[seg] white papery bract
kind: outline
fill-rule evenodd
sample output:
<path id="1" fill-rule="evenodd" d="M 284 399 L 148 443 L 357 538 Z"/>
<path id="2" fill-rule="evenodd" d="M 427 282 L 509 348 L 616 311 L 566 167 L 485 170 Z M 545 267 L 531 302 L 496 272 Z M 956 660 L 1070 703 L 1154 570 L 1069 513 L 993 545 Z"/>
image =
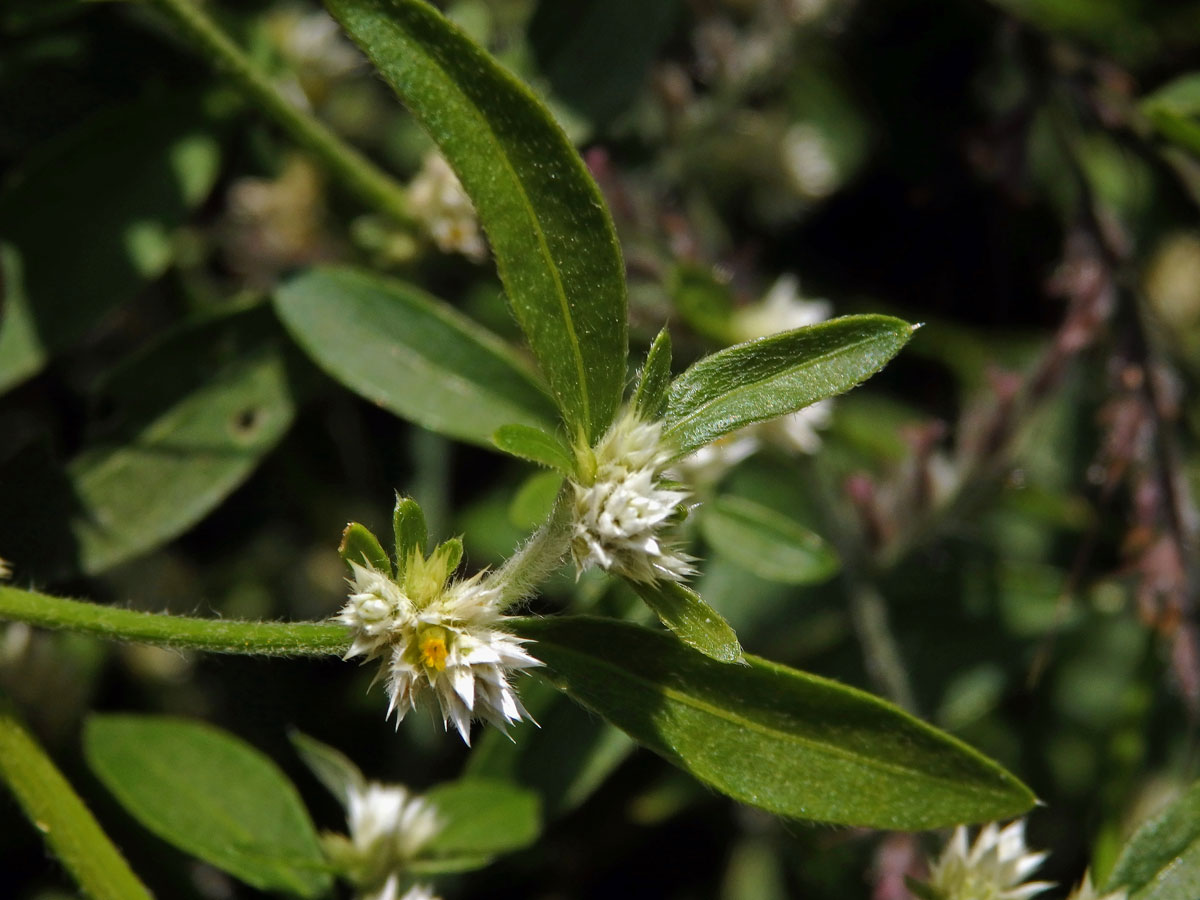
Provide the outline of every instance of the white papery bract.
<path id="1" fill-rule="evenodd" d="M 1052 887 L 1050 882 L 1026 882 L 1025 878 L 1041 865 L 1048 854 L 1041 852 L 1029 852 L 1024 839 L 1025 820 L 1017 820 L 1001 830 L 994 822 L 982 828 L 973 844 L 969 846 L 966 827 L 958 826 L 938 860 L 932 863 L 928 884 L 943 900 L 1025 900 Z"/>
<path id="2" fill-rule="evenodd" d="M 1086 872 L 1081 882 L 1069 896 L 1067 900 L 1128 900 L 1128 893 L 1126 889 L 1121 889 L 1101 895 L 1096 890 L 1091 879 L 1090 872 Z"/>
<path id="3" fill-rule="evenodd" d="M 574 561 L 580 572 L 594 565 L 642 583 L 663 579 L 679 581 L 694 573 L 691 559 L 662 535 L 679 508 L 688 498 L 690 492 L 661 483 L 662 471 L 673 454 L 663 440 L 661 423 L 641 420 L 634 411 L 628 411 L 614 423 L 594 450 L 596 464 L 594 479 L 587 485 L 574 482 L 574 519 L 571 548 Z"/>
<path id="4" fill-rule="evenodd" d="M 511 672 L 541 665 L 523 646 L 527 641 L 504 630 L 497 589 L 487 586 L 481 575 L 450 583 L 446 555 L 439 550 L 426 559 L 417 554 L 408 560 L 402 583 L 367 565 L 350 562 L 354 575 L 349 598 L 336 620 L 352 629 L 353 640 L 346 657 L 384 658 L 379 677 L 385 680 L 389 703 L 388 714 L 396 713 L 398 723 L 430 693 L 436 697 L 445 726 L 451 722 L 466 743 L 470 743 L 470 721 L 476 717 L 506 730 L 508 725 L 529 716 L 508 679 Z"/>

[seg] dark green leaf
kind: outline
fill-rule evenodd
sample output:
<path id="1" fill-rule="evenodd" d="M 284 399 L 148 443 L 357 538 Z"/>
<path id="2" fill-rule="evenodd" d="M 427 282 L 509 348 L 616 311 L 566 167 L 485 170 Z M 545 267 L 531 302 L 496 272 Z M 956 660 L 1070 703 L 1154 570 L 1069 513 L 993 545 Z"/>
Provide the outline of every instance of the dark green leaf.
<path id="1" fill-rule="evenodd" d="M 428 544 L 427 526 L 423 511 L 415 499 L 402 497 L 398 493 L 393 515 L 393 527 L 395 538 L 396 570 L 398 575 L 403 575 L 410 554 L 417 552 L 424 555 Z"/>
<path id="2" fill-rule="evenodd" d="M 304 897 L 322 897 L 332 886 L 314 827 L 294 787 L 272 761 L 241 740 L 202 723 L 173 718 L 114 715 L 91 717 L 84 731 L 85 754 L 92 770 L 135 819 L 164 840 L 262 890 L 278 890 Z"/>
<path id="3" fill-rule="evenodd" d="M 736 799 L 785 816 L 851 825 L 909 830 L 1012 817 L 1029 809 L 1036 799 L 1015 777 L 961 742 L 866 693 L 751 656 L 745 667 L 716 662 L 666 635 L 612 620 L 566 617 L 512 620 L 517 633 L 537 641 L 531 651 L 547 665 L 549 679 L 568 695 L 697 778 Z"/>
<path id="4" fill-rule="evenodd" d="M 417 0 L 327 0 L 326 4 L 437 143 L 470 195 L 492 246 L 509 301 L 569 425 L 572 439 L 598 440 L 615 416 L 625 388 L 627 333 L 624 269 L 613 225 L 594 181 L 559 127 L 531 92 L 428 4 Z M 520 420 L 509 416 L 489 429 Z"/>
<path id="5" fill-rule="evenodd" d="M 725 663 L 743 662 L 743 652 L 736 634 L 726 621 L 694 591 L 685 585 L 672 581 L 650 583 L 626 581 L 659 618 L 680 640 L 709 657 Z"/>
<path id="6" fill-rule="evenodd" d="M 172 260 L 171 233 L 208 194 L 218 172 L 218 145 L 196 103 L 173 96 L 165 102 L 141 103 L 101 113 L 34 157 L 0 198 L 0 235 L 15 247 L 21 263 L 18 278 L 12 258 L 5 259 L 5 284 L 19 283 L 20 289 L 5 289 L 4 315 L 0 320 L 0 391 L 37 372 L 52 354 L 78 340 L 107 313 L 166 270 Z"/>
<path id="7" fill-rule="evenodd" d="M 1163 812 L 1141 826 L 1123 849 L 1108 880 L 1106 889 L 1111 891 L 1121 887 L 1128 889 L 1131 900 L 1195 900 L 1200 879 L 1200 782 L 1196 782 Z"/>
<path id="8" fill-rule="evenodd" d="M 348 524 L 344 530 L 338 552 L 344 561 L 368 566 L 386 574 L 392 574 L 392 563 L 375 535 L 363 525 L 353 522 Z"/>
<path id="9" fill-rule="evenodd" d="M 681 457 L 730 432 L 752 423 L 794 412 L 817 401 L 848 390 L 882 368 L 912 336 L 913 327 L 897 318 L 875 315 L 845 317 L 731 347 L 698 361 L 671 383 L 665 437 L 674 442 Z"/>
<path id="10" fill-rule="evenodd" d="M 786 516 L 751 500 L 730 496 L 724 496 L 702 507 L 700 514 L 700 527 L 705 539 L 715 552 L 729 558 L 760 578 L 787 584 L 810 584 L 825 581 L 837 573 L 841 563 L 831 547 L 817 535 Z"/>
<path id="11" fill-rule="evenodd" d="M 293 337 L 323 370 L 361 396 L 428 429 L 465 441 L 491 447 L 491 436 L 501 425 L 515 423 L 552 428 L 556 418 L 552 403 L 513 350 L 493 334 L 441 302 L 408 285 L 352 268 L 315 268 L 287 282 L 275 294 L 275 309 Z"/>
<path id="12" fill-rule="evenodd" d="M 671 376 L 672 347 L 669 332 L 665 326 L 656 337 L 648 352 L 646 360 L 642 369 L 634 399 L 635 406 L 642 418 L 651 421 L 657 421 L 666 413 L 667 399 Z"/>
<path id="13" fill-rule="evenodd" d="M 575 460 L 571 451 L 559 438 L 540 429 L 522 425 L 503 425 L 493 436 L 493 442 L 500 449 L 507 453 L 542 465 L 566 475 L 574 474 Z"/>

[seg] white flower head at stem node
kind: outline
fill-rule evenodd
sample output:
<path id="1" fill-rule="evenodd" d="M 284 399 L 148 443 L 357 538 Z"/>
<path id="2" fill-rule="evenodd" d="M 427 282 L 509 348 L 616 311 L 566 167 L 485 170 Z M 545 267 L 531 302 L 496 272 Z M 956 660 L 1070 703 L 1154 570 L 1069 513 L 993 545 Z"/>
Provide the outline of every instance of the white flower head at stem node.
<path id="1" fill-rule="evenodd" d="M 945 900 L 1026 900 L 1054 886 L 1049 882 L 1028 882 L 1024 879 L 1041 865 L 1048 854 L 1041 852 L 1029 852 L 1024 839 L 1024 819 L 1015 821 L 1001 830 L 994 822 L 982 828 L 973 844 L 969 846 L 965 827 L 959 825 L 939 858 L 932 863 L 928 883 L 937 895 Z"/>
<path id="2" fill-rule="evenodd" d="M 450 581 L 446 553 L 440 548 L 427 558 L 416 553 L 409 559 L 400 582 L 371 567 L 352 562 L 351 594 L 336 620 L 352 629 L 352 643 L 346 657 L 383 658 L 378 678 L 385 680 L 389 703 L 388 714 L 396 713 L 398 723 L 430 693 L 437 699 L 444 725 L 452 723 L 467 745 L 470 741 L 470 721 L 477 717 L 506 731 L 508 725 L 529 717 L 509 679 L 511 672 L 543 665 L 522 646 L 528 641 L 506 631 L 499 605 L 499 591 L 483 580 L 481 572 L 470 579 Z"/>
<path id="3" fill-rule="evenodd" d="M 1069 896 L 1067 900 L 1128 900 L 1128 892 L 1124 888 L 1100 895 L 1093 885 L 1089 871 L 1085 873 L 1084 878 Z"/>
<path id="4" fill-rule="evenodd" d="M 440 900 L 429 885 L 415 884 L 402 894 L 400 892 L 400 881 L 397 875 L 391 875 L 379 890 L 359 895 L 358 900 Z"/>
<path id="5" fill-rule="evenodd" d="M 680 581 L 694 573 L 693 560 L 663 536 L 680 506 L 689 498 L 689 491 L 662 484 L 662 473 L 673 453 L 662 437 L 662 423 L 644 421 L 631 409 L 618 418 L 595 448 L 595 474 L 590 484 L 574 483 L 574 520 L 571 545 L 573 559 L 580 572 L 594 565 L 639 582 L 651 582 L 661 579 Z"/>

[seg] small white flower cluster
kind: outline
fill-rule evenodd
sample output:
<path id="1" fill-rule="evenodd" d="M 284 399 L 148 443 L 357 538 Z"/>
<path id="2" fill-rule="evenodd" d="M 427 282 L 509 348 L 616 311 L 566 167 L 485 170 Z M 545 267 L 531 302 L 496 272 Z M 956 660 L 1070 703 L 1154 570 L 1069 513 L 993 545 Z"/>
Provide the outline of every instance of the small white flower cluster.
<path id="1" fill-rule="evenodd" d="M 1025 882 L 1025 878 L 1042 863 L 1048 854 L 1041 852 L 1029 852 L 1024 837 L 1025 821 L 1018 820 L 1001 829 L 993 822 L 982 828 L 973 844 L 968 847 L 967 830 L 962 826 L 957 827 L 939 859 L 931 865 L 928 885 L 944 900 L 1025 900 L 1054 886 L 1051 882 Z"/>
<path id="2" fill-rule="evenodd" d="M 426 156 L 421 170 L 408 186 L 409 212 L 427 231 L 438 248 L 447 253 L 457 252 L 477 263 L 487 258 L 487 245 L 480 230 L 475 209 L 456 175 L 443 156 L 434 152 Z"/>
<path id="3" fill-rule="evenodd" d="M 508 679 L 510 672 L 542 665 L 522 647 L 527 641 L 504 631 L 497 589 L 488 586 L 480 574 L 466 580 L 449 582 L 453 564 L 444 544 L 427 559 L 415 551 L 407 561 L 400 582 L 367 565 L 352 562 L 351 594 L 336 620 L 352 629 L 353 640 L 346 657 L 383 658 L 379 677 L 386 679 L 390 715 L 395 711 L 398 723 L 430 691 L 437 698 L 445 726 L 451 722 L 468 745 L 472 718 L 480 718 L 505 730 L 507 725 L 529 716 Z"/>
<path id="4" fill-rule="evenodd" d="M 571 546 L 573 559 L 580 572 L 594 565 L 642 583 L 664 579 L 679 581 L 694 573 L 693 560 L 660 534 L 689 496 L 688 491 L 662 485 L 662 471 L 673 454 L 663 440 L 661 423 L 643 421 L 632 409 L 617 419 L 595 449 L 595 475 L 589 484 L 572 483 L 575 493 L 574 521 Z"/>
<path id="5" fill-rule="evenodd" d="M 401 786 L 359 781 L 347 785 L 345 798 L 349 836 L 325 833 L 321 839 L 327 855 L 359 889 L 358 900 L 436 900 L 428 886 L 414 885 L 401 896 L 400 891 L 402 873 L 443 827 L 434 805 Z"/>

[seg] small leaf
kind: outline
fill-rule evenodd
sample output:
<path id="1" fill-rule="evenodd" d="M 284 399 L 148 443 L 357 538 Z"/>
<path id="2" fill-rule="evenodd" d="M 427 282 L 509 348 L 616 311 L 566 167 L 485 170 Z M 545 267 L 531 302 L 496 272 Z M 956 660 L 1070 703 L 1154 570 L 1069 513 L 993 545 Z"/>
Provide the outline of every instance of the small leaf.
<path id="1" fill-rule="evenodd" d="M 528 531 L 542 525 L 550 516 L 563 481 L 562 476 L 552 471 L 537 471 L 523 483 L 509 505 L 508 518 L 510 523 L 522 531 Z"/>
<path id="2" fill-rule="evenodd" d="M 672 581 L 649 583 L 626 581 L 660 619 L 680 640 L 709 657 L 724 663 L 742 662 L 744 658 L 740 643 L 734 631 L 720 614 L 710 606 L 694 591 L 685 585 Z"/>
<path id="3" fill-rule="evenodd" d="M 881 315 L 850 316 L 733 346 L 696 362 L 671 384 L 664 436 L 677 446 L 677 456 L 683 456 L 742 426 L 797 411 L 815 402 L 850 389 L 883 367 L 910 338 L 914 327 L 898 319 Z"/>
<path id="4" fill-rule="evenodd" d="M 369 567 L 388 575 L 392 575 L 392 563 L 375 535 L 361 523 L 351 522 L 344 529 L 338 552 L 342 559 L 348 563 L 352 562 Z"/>
<path id="5" fill-rule="evenodd" d="M 324 896 L 333 887 L 314 827 L 294 787 L 270 759 L 239 739 L 205 724 L 167 717 L 112 715 L 90 717 L 84 730 L 84 749 L 90 768 L 136 820 L 161 838 L 261 890 L 278 890 L 304 897 Z"/>
<path id="6" fill-rule="evenodd" d="M 428 544 L 427 526 L 423 511 L 415 499 L 402 497 L 398 493 L 393 515 L 397 577 L 403 576 L 410 555 L 415 552 L 424 555 Z"/>
<path id="7" fill-rule="evenodd" d="M 501 426 L 512 422 L 550 428 L 557 419 L 552 402 L 514 351 L 496 336 L 452 308 L 409 285 L 350 268 L 317 267 L 289 281 L 276 291 L 274 301 L 277 313 L 296 342 L 329 375 L 359 395 L 423 427 L 460 440 L 491 447 L 491 435 Z"/>
<path id="8" fill-rule="evenodd" d="M 961 742 L 869 694 L 751 656 L 746 667 L 720 663 L 689 648 L 667 635 L 613 620 L 561 617 L 509 620 L 516 632 L 538 642 L 531 651 L 547 665 L 547 677 L 562 691 L 687 772 L 733 798 L 784 816 L 848 825 L 910 830 L 1013 817 L 1030 809 L 1036 798 L 1015 777 Z"/>
<path id="9" fill-rule="evenodd" d="M 352 793 L 362 794 L 366 781 L 358 767 L 340 751 L 296 730 L 291 730 L 289 737 L 298 753 L 315 776 L 341 803 L 344 807 L 348 807 L 350 797 Z"/>
<path id="10" fill-rule="evenodd" d="M 823 582 L 836 574 L 841 566 L 838 557 L 824 540 L 795 521 L 767 507 L 748 499 L 724 495 L 700 510 L 700 528 L 705 539 L 715 552 L 727 557 L 760 578 L 786 584 L 810 584 Z"/>
<path id="11" fill-rule="evenodd" d="M 558 438 L 540 429 L 522 425 L 503 425 L 493 436 L 493 443 L 501 450 L 514 456 L 531 461 L 557 471 L 564 475 L 572 475 L 575 469 L 575 461 L 571 450 Z"/>
<path id="12" fill-rule="evenodd" d="M 467 861 L 471 867 L 484 866 L 491 857 L 528 846 L 536 840 L 541 830 L 540 803 L 535 793 L 503 781 L 485 778 L 467 778 L 455 782 L 439 785 L 424 795 L 436 810 L 443 827 L 424 852 L 436 859 Z M 455 870 L 464 870 L 460 861 L 454 865 Z"/>
<path id="13" fill-rule="evenodd" d="M 649 350 L 639 380 L 634 399 L 635 406 L 642 418 L 648 421 L 656 421 L 662 418 L 666 411 L 671 374 L 672 346 L 668 329 L 664 327 L 656 337 Z"/>
<path id="14" fill-rule="evenodd" d="M 576 151 L 535 95 L 423 0 L 325 0 L 327 6 L 432 137 L 461 180 L 489 237 L 508 299 L 575 440 L 578 434 L 594 444 L 614 419 L 624 392 L 628 349 L 624 268 L 613 224 L 598 189 Z M 523 420 L 509 416 L 491 427 L 489 435 L 501 424 Z"/>
<path id="15" fill-rule="evenodd" d="M 1163 812 L 1140 827 L 1123 849 L 1107 882 L 1106 890 L 1128 889 L 1131 900 L 1196 900 L 1196 887 L 1200 882 L 1200 782 L 1196 782 Z"/>

